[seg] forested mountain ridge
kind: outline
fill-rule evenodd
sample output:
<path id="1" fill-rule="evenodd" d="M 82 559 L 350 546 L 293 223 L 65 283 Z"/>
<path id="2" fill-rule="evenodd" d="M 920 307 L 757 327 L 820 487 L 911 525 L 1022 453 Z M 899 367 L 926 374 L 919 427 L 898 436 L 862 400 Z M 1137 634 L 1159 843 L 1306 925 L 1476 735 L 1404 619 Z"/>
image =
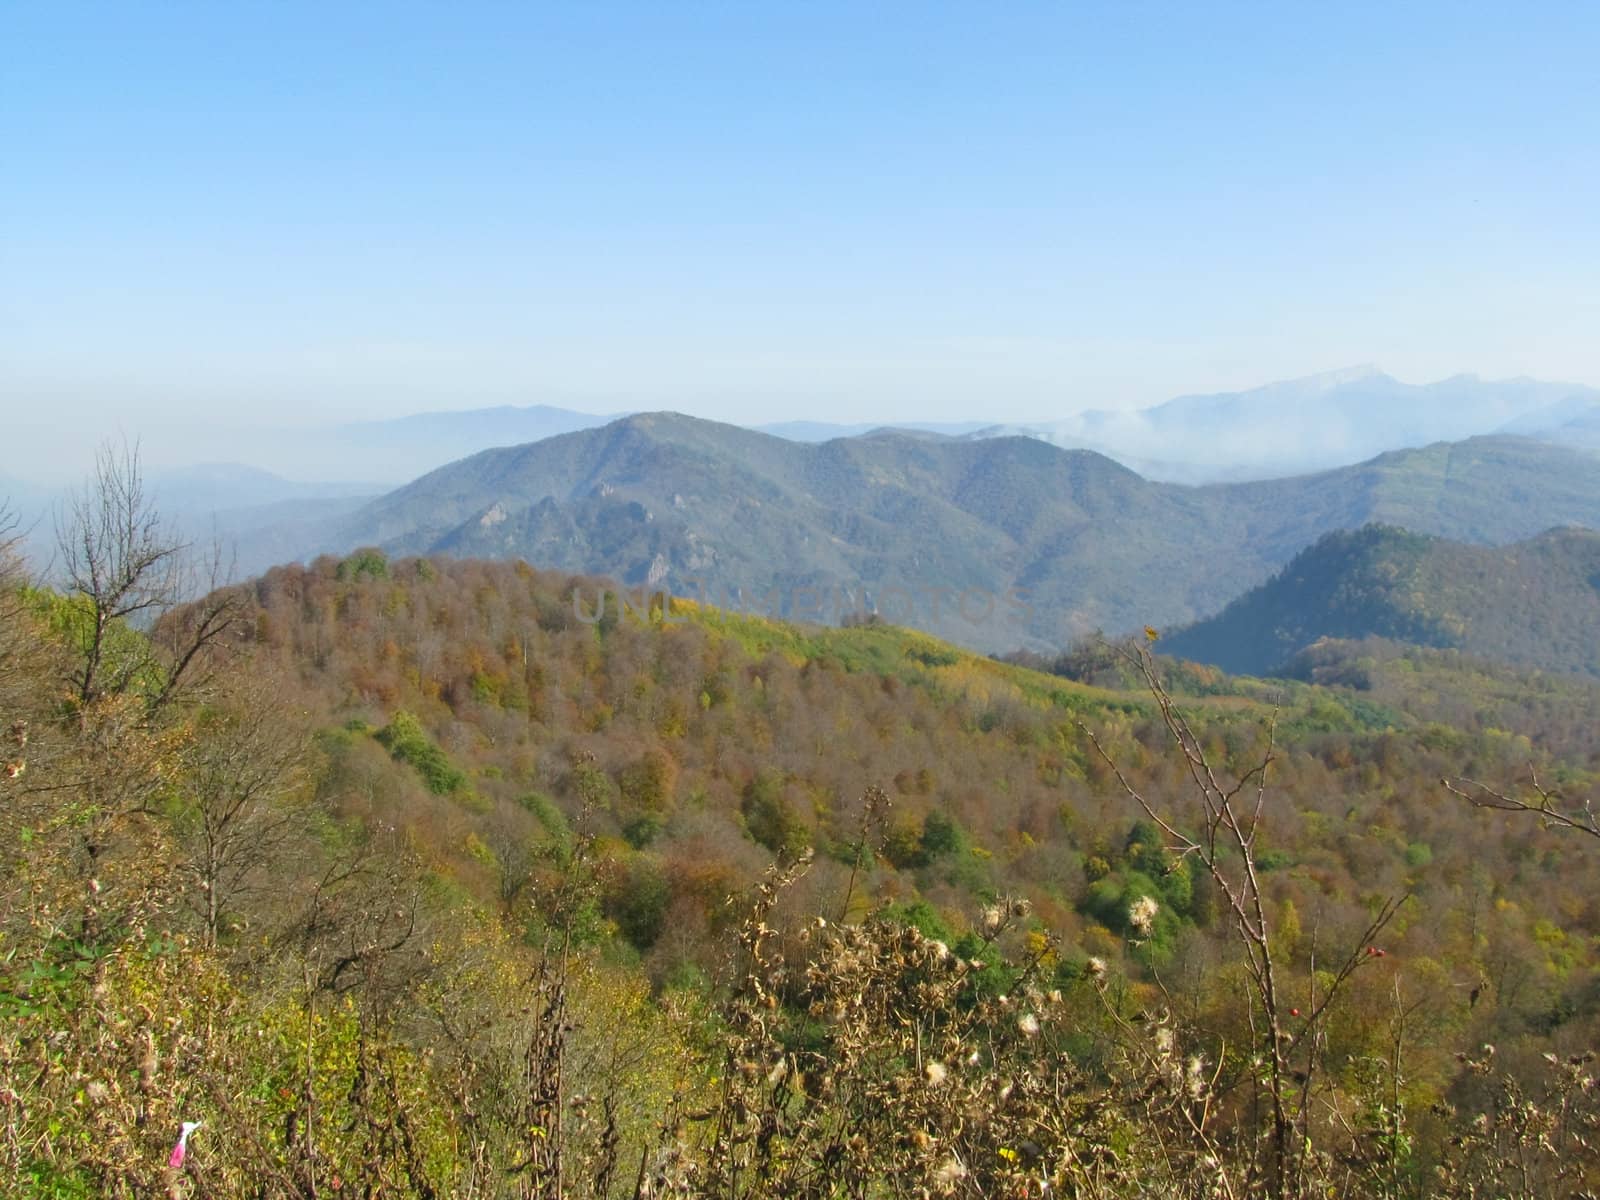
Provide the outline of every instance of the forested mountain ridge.
<path id="1" fill-rule="evenodd" d="M 1430 647 L 1457 649 L 1474 656 L 1526 667 L 1600 677 L 1600 535 L 1588 529 L 1558 529 L 1504 547 L 1471 546 L 1378 524 L 1329 535 L 1295 557 L 1277 576 L 1231 603 L 1219 615 L 1173 633 L 1163 643 L 1164 650 L 1236 673 L 1262 674 L 1282 669 L 1291 657 L 1320 639 L 1384 638 Z"/>
<path id="2" fill-rule="evenodd" d="M 1600 472 L 1581 454 L 1518 438 L 1486 438 L 1388 454 L 1361 465 L 1304 477 L 1198 488 L 1152 483 L 1096 453 L 1059 449 L 1027 437 L 954 441 L 887 432 L 812 446 L 674 414 L 644 414 L 536 444 L 488 451 L 432 473 L 373 503 L 342 525 L 328 545 L 341 552 L 369 543 L 397 552 L 526 559 L 560 569 L 597 572 L 690 595 L 705 586 L 715 602 L 812 590 L 823 596 L 905 596 L 893 618 L 985 650 L 1062 646 L 1085 632 L 1187 623 L 1216 611 L 1326 532 L 1380 520 L 1463 540 L 1494 543 L 1524 538 L 1561 523 L 1600 526 Z M 989 601 L 1016 593 L 1029 608 Z"/>

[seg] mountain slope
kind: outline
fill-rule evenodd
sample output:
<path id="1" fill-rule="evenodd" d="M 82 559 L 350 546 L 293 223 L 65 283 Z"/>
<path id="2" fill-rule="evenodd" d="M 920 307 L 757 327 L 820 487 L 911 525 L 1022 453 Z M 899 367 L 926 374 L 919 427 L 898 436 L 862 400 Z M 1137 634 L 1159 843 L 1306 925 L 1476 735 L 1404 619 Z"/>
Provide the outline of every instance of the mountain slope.
<path id="1" fill-rule="evenodd" d="M 1355 640 L 1324 638 L 1288 660 L 1282 676 L 1342 693 L 1348 704 L 1357 697 L 1370 700 L 1387 711 L 1404 713 L 1419 725 L 1443 725 L 1492 736 L 1510 734 L 1527 738 L 1533 748 L 1577 761 L 1594 760 L 1597 750 L 1593 731 L 1600 726 L 1600 678 L 1509 666 L 1454 650 L 1415 646 L 1377 637 Z"/>
<path id="2" fill-rule="evenodd" d="M 1235 673 L 1263 674 L 1282 667 L 1296 653 L 1323 639 L 1383 638 L 1428 647 L 1457 649 L 1472 655 L 1528 667 L 1600 677 L 1600 534 L 1584 529 L 1556 529 L 1529 540 L 1502 547 L 1471 546 L 1378 524 L 1355 531 L 1330 534 L 1302 553 L 1270 581 L 1237 599 L 1217 616 L 1177 632 L 1163 643 L 1163 649 L 1177 656 L 1214 664 Z"/>
<path id="3" fill-rule="evenodd" d="M 1555 447 L 1516 439 L 1485 439 L 1388 455 L 1357 467 L 1294 479 L 1196 488 L 1150 482 L 1102 456 L 1021 437 L 955 441 L 887 431 L 813 446 L 675 414 L 642 414 L 596 429 L 480 454 L 431 473 L 361 509 L 318 548 L 339 551 L 370 543 L 398 552 L 527 559 L 541 566 L 598 573 L 731 604 L 759 602 L 781 614 L 836 620 L 866 593 L 889 617 L 986 650 L 1058 646 L 1087 631 L 1188 622 L 1216 611 L 1328 531 L 1381 520 L 1467 540 L 1503 543 L 1567 522 L 1600 526 L 1600 483 L 1589 459 Z"/>
<path id="4" fill-rule="evenodd" d="M 1535 435 L 1557 444 L 1594 451 L 1600 450 L 1600 403 L 1584 413 L 1551 430 Z"/>

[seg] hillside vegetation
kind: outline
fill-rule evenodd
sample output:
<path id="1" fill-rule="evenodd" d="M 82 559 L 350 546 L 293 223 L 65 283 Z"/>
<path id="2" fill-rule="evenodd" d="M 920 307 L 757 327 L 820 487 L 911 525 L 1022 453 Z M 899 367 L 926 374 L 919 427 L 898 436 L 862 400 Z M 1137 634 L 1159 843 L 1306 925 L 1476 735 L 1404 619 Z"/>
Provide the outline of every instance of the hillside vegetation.
<path id="1" fill-rule="evenodd" d="M 1346 639 L 1379 638 L 1450 650 L 1520 666 L 1600 678 L 1600 534 L 1584 529 L 1555 529 L 1529 540 L 1502 547 L 1471 546 L 1375 524 L 1356 531 L 1330 534 L 1294 558 L 1277 576 L 1228 605 L 1219 615 L 1171 634 L 1162 649 L 1236 673 L 1265 674 L 1283 670 L 1292 656 L 1323 638 Z"/>

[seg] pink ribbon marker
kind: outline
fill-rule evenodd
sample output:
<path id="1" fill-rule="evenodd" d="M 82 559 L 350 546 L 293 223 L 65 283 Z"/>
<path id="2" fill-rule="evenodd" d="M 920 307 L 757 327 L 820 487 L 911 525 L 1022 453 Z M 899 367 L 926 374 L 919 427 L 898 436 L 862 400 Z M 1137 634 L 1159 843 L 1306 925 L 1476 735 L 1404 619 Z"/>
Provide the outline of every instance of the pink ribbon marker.
<path id="1" fill-rule="evenodd" d="M 187 1151 L 187 1140 L 192 1133 L 201 1127 L 202 1122 L 182 1122 L 180 1135 L 170 1155 L 168 1166 L 173 1169 L 180 1169 L 184 1163 Z"/>

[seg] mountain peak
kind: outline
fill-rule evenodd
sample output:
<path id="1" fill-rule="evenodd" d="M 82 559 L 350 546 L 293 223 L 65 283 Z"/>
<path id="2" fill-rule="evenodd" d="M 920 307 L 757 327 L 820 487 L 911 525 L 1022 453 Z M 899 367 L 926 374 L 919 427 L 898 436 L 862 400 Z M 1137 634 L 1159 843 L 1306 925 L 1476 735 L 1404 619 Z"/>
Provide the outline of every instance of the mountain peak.
<path id="1" fill-rule="evenodd" d="M 1313 374 L 1297 378 L 1267 384 L 1252 390 L 1257 395 L 1286 394 L 1317 396 L 1354 384 L 1392 382 L 1391 377 L 1374 364 L 1362 364 Z"/>
<path id="2" fill-rule="evenodd" d="M 1314 374 L 1298 381 L 1304 383 L 1315 383 L 1330 388 L 1368 380 L 1388 377 L 1380 367 L 1371 363 L 1356 365 Z"/>

